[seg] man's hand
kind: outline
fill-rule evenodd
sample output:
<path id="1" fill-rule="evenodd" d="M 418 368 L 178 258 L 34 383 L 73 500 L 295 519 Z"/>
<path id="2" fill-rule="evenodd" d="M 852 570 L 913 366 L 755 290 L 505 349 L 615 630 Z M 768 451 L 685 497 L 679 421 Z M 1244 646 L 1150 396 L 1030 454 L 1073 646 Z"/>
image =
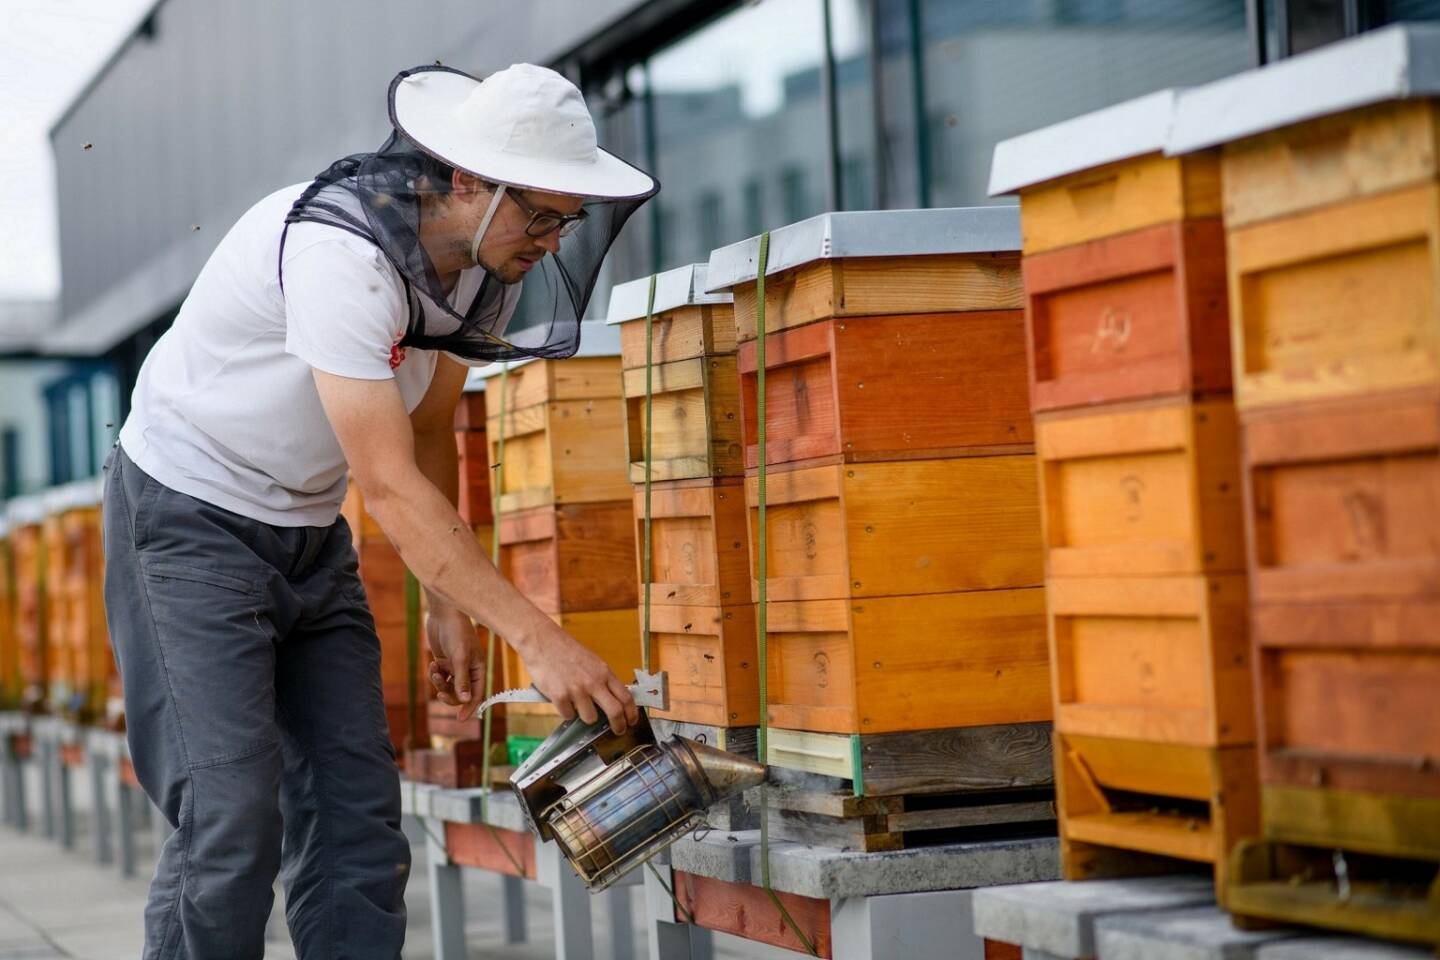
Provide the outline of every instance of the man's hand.
<path id="1" fill-rule="evenodd" d="M 555 705 L 564 719 L 568 720 L 577 715 L 586 723 L 594 723 L 599 717 L 597 706 L 608 718 L 612 731 L 618 734 L 639 723 L 639 712 L 631 692 L 600 657 L 580 644 L 552 622 L 547 622 L 550 628 L 531 638 L 522 655 L 534 685 Z"/>
<path id="2" fill-rule="evenodd" d="M 453 606 L 438 604 L 432 599 L 426 622 L 427 639 L 433 659 L 429 668 L 430 681 L 442 703 L 459 708 L 457 716 L 462 721 L 472 716 L 482 701 L 486 668 L 485 642 L 481 640 L 470 618 Z"/>

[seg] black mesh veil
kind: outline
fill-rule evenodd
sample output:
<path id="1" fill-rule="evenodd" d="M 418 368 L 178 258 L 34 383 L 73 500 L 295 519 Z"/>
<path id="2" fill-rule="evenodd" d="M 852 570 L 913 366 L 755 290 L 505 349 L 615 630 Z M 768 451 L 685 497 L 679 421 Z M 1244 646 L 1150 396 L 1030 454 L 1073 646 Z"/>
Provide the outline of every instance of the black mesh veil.
<path id="1" fill-rule="evenodd" d="M 376 152 L 343 157 L 318 176 L 293 205 L 285 223 L 314 222 L 343 229 L 376 244 L 404 280 L 409 311 L 406 334 L 399 345 L 447 352 L 474 361 L 514 360 L 527 357 L 562 358 L 573 355 L 579 347 L 580 327 L 604 258 L 628 219 L 654 193 L 622 200 L 586 198 L 583 208 L 587 217 L 572 234 L 560 238 L 559 254 L 546 254 L 524 279 L 522 294 L 487 272 L 470 303 L 451 303 L 420 236 L 421 219 L 442 210 L 450 187 L 447 161 L 432 155 L 396 130 Z M 430 301 L 442 312 L 428 320 L 418 296 Z M 481 179 L 497 183 L 483 171 L 463 170 Z M 527 189 L 526 185 L 508 184 L 507 189 Z M 418 71 L 405 71 L 395 82 Z"/>

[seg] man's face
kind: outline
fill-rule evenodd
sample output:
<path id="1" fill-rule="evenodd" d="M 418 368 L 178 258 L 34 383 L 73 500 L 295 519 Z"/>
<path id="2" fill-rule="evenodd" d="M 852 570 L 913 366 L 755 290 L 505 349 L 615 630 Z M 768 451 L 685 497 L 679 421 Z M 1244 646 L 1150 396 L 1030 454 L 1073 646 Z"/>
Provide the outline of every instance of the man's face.
<path id="1" fill-rule="evenodd" d="M 518 282 L 548 254 L 557 254 L 562 240 L 558 231 L 539 237 L 531 237 L 524 232 L 532 216 L 513 197 L 516 188 L 508 188 L 479 248 L 478 260 L 484 268 L 502 282 L 508 284 Z M 526 190 L 520 193 L 525 205 L 533 210 L 546 213 L 571 214 L 579 211 L 584 203 L 580 197 Z"/>

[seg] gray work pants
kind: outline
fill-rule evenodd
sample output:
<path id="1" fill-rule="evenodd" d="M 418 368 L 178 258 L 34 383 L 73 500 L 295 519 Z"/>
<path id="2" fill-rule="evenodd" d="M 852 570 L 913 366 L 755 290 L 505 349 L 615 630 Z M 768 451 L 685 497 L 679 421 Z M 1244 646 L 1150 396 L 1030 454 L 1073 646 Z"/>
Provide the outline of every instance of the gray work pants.
<path id="1" fill-rule="evenodd" d="M 382 699 L 379 643 L 364 595 L 348 527 L 342 519 L 327 528 L 284 528 L 253 521 L 167 488 L 140 470 L 118 447 L 108 462 L 104 500 L 105 596 L 110 634 L 123 681 L 129 744 L 138 781 L 175 829 L 161 850 L 145 913 L 146 958 L 260 960 L 276 874 L 283 868 L 288 925 L 300 958 L 395 958 L 401 955 L 406 919 L 403 895 L 410 867 L 410 848 L 400 829 L 399 782 Z"/>

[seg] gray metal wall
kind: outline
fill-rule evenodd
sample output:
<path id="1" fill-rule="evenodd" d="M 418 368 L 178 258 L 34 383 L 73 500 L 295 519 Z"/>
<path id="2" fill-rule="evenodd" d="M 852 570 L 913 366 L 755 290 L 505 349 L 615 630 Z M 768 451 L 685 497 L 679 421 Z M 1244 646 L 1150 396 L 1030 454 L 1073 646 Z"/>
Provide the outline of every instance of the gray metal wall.
<path id="1" fill-rule="evenodd" d="M 644 0 L 432 0 L 406 5 L 380 0 L 161 0 L 154 13 L 154 37 L 135 36 L 51 132 L 56 158 L 61 268 L 60 320 L 39 346 L 45 352 L 98 354 L 178 302 L 225 231 L 251 203 L 286 184 L 308 180 L 339 156 L 377 147 L 388 130 L 384 91 L 398 69 L 437 60 L 479 75 L 518 61 L 548 63 L 644 4 Z"/>

